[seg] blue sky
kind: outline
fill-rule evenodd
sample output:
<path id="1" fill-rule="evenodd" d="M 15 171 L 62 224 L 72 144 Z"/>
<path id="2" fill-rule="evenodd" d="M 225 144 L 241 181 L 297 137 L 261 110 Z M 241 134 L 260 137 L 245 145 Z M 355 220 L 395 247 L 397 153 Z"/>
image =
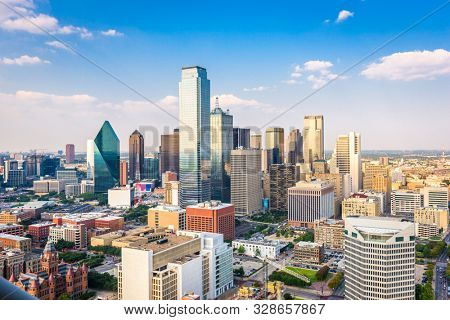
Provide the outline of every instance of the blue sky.
<path id="1" fill-rule="evenodd" d="M 197 64 L 207 68 L 213 96 L 219 95 L 222 108 L 230 109 L 237 125 L 259 128 L 265 124 L 302 129 L 304 114 L 324 114 L 326 149 L 333 149 L 336 136 L 354 130 L 361 132 L 363 149 L 450 149 L 450 106 L 450 5 L 383 49 L 343 76 L 338 75 L 362 57 L 439 6 L 443 1 L 422 1 L 406 7 L 404 1 L 287 1 L 263 3 L 259 1 L 188 2 L 182 1 L 85 1 L 1 0 L 19 11 L 27 20 L 0 4 L 0 104 L 3 115 L 7 114 L 9 120 L 0 127 L 0 150 L 20 151 L 35 148 L 52 150 L 61 149 L 67 143 L 75 143 L 78 151 L 84 151 L 86 139 L 94 137 L 104 119 L 110 120 L 122 142 L 122 150 L 128 149 L 127 137 L 134 129 L 144 125 L 156 127 L 159 134 L 177 127 L 176 121 L 59 44 L 29 23 L 29 18 L 118 77 L 176 117 L 178 112 L 177 99 L 181 66 Z M 299 106 L 272 122 L 270 120 L 331 79 L 336 80 Z M 149 148 L 154 147 L 152 133 L 146 135 Z"/>

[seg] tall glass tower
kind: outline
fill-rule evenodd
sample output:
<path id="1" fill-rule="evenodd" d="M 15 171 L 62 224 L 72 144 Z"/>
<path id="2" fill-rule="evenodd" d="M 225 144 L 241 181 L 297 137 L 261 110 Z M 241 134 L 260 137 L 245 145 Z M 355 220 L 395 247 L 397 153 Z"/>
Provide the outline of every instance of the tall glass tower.
<path id="1" fill-rule="evenodd" d="M 179 106 L 180 126 L 179 130 L 180 186 L 180 203 L 181 207 L 206 201 L 211 200 L 210 179 L 211 170 L 210 157 L 210 82 L 207 78 L 207 74 L 206 69 L 196 66 L 182 68 L 181 80 L 179 84 Z"/>
<path id="2" fill-rule="evenodd" d="M 109 121 L 105 121 L 99 132 L 94 140 L 94 188 L 95 192 L 105 192 L 119 183 L 120 175 L 120 142 Z"/>
<path id="3" fill-rule="evenodd" d="M 219 200 L 225 203 L 230 203 L 231 199 L 230 188 L 231 165 L 230 160 L 231 151 L 233 148 L 233 116 L 228 114 L 228 112 L 223 112 L 221 108 L 219 107 L 217 97 L 216 99 L 216 105 L 210 116 L 211 128 L 211 199 L 215 200 Z"/>
<path id="4" fill-rule="evenodd" d="M 144 155 L 144 139 L 141 133 L 137 129 L 129 136 L 129 176 L 131 180 L 136 181 L 140 181 L 143 177 Z"/>

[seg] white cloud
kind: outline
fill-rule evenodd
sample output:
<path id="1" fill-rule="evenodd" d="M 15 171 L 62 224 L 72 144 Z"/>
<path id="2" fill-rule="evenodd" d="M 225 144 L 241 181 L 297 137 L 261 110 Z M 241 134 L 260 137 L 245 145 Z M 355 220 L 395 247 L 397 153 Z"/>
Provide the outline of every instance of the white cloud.
<path id="1" fill-rule="evenodd" d="M 312 60 L 304 63 L 304 67 L 306 71 L 310 71 L 312 72 L 324 70 L 331 68 L 333 65 L 330 61 L 318 60 Z"/>
<path id="2" fill-rule="evenodd" d="M 0 28 L 9 31 L 21 31 L 33 34 L 45 34 L 44 30 L 52 34 L 60 34 L 65 35 L 74 34 L 78 34 L 81 38 L 86 39 L 92 38 L 92 33 L 87 28 L 70 25 L 60 25 L 58 19 L 49 15 L 36 12 L 35 6 L 33 0 L 8 0 L 7 4 L 14 8 L 14 9 L 21 14 L 18 14 L 8 8 L 1 6 L 0 15 Z"/>
<path id="3" fill-rule="evenodd" d="M 303 72 L 303 68 L 299 65 L 295 65 L 294 68 L 293 72 L 291 73 L 291 77 L 294 78 L 299 78 L 301 77 Z"/>
<path id="4" fill-rule="evenodd" d="M 160 107 L 167 108 L 177 108 L 178 106 L 178 97 L 176 96 L 168 95 L 157 101 L 157 103 Z"/>
<path id="5" fill-rule="evenodd" d="M 70 48 L 63 44 L 62 42 L 58 41 L 47 41 L 46 44 L 51 47 L 59 49 L 63 49 L 72 52 Z"/>
<path id="6" fill-rule="evenodd" d="M 49 64 L 50 64 L 50 61 L 46 60 L 44 60 L 36 56 L 23 55 L 17 58 L 4 58 L 0 59 L 0 64 L 9 65 L 16 65 L 21 66 L 28 65 Z"/>
<path id="7" fill-rule="evenodd" d="M 267 105 L 257 101 L 258 100 L 252 99 L 246 99 L 240 98 L 232 94 L 223 94 L 211 97 L 211 105 L 214 105 L 216 97 L 220 98 L 219 99 L 220 106 L 227 107 L 237 106 L 250 107 L 260 107 L 267 106 Z"/>
<path id="8" fill-rule="evenodd" d="M 266 91 L 272 88 L 268 86 L 257 86 L 259 87 L 245 88 L 242 90 L 245 92 L 259 92 Z"/>
<path id="9" fill-rule="evenodd" d="M 109 29 L 105 31 L 101 31 L 101 34 L 105 36 L 116 37 L 123 36 L 124 34 L 114 29 Z"/>
<path id="10" fill-rule="evenodd" d="M 349 18 L 354 16 L 354 12 L 351 12 L 347 10 L 341 10 L 338 14 L 338 16 L 336 20 L 336 23 L 339 23 L 344 21 Z"/>
<path id="11" fill-rule="evenodd" d="M 369 79 L 383 79 L 409 81 L 421 79 L 435 79 L 436 77 L 450 74 L 450 52 L 443 49 L 437 49 L 433 51 L 423 50 L 425 51 L 413 51 L 396 53 L 383 57 L 377 62 L 368 65 L 361 73 L 364 76 Z"/>
<path id="12" fill-rule="evenodd" d="M 97 101 L 97 98 L 91 96 L 86 94 L 78 94 L 65 96 L 45 93 L 32 91 L 20 90 L 16 92 L 15 96 L 18 100 L 22 101 L 33 102 L 44 102 L 58 105 L 65 104 L 70 104 L 68 105 L 77 104 L 91 104 Z"/>
<path id="13" fill-rule="evenodd" d="M 294 79 L 290 79 L 282 81 L 282 82 L 286 84 L 291 85 L 295 84 L 300 83 L 298 80 Z"/>

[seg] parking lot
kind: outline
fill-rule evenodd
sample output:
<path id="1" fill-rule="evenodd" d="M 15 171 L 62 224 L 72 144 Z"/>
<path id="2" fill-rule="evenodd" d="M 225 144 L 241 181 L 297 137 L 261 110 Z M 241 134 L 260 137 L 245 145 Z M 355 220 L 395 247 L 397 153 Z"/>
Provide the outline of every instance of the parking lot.
<path id="1" fill-rule="evenodd" d="M 326 263 L 330 268 L 331 269 L 337 269 L 338 265 L 338 264 L 344 257 L 344 253 L 340 251 L 338 251 L 326 250 L 324 256 L 324 263 Z"/>
<path id="2" fill-rule="evenodd" d="M 263 263 L 257 259 L 255 258 L 248 257 L 242 256 L 235 256 L 233 259 L 233 269 L 237 269 L 242 266 L 244 270 L 244 276 L 246 277 L 252 274 L 262 267 Z"/>

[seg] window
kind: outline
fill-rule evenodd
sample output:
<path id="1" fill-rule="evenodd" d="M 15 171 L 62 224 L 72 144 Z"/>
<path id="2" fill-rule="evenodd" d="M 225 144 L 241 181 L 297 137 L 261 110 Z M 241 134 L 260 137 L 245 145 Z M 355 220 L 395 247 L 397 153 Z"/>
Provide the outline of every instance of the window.
<path id="1" fill-rule="evenodd" d="M 410 241 L 414 241 L 415 240 L 415 236 L 411 236 L 409 237 Z"/>
<path id="2" fill-rule="evenodd" d="M 344 232 L 347 236 L 348 234 L 348 230 L 345 229 Z"/>
<path id="3" fill-rule="evenodd" d="M 352 237 L 357 238 L 357 234 L 354 232 L 352 232 Z"/>
<path id="4" fill-rule="evenodd" d="M 404 241 L 404 237 L 396 237 L 396 242 L 400 242 Z"/>

